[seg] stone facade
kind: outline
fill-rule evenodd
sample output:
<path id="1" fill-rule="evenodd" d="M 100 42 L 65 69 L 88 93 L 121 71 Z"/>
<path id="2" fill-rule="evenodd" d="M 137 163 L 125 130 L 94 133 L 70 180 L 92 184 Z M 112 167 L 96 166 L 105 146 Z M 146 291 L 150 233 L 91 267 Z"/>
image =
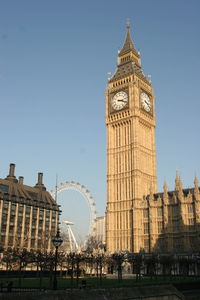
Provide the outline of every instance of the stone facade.
<path id="1" fill-rule="evenodd" d="M 180 178 L 177 174 L 175 191 L 168 192 L 165 184 L 163 193 L 157 193 L 156 158 L 155 135 L 155 109 L 154 92 L 149 78 L 144 75 L 141 66 L 140 54 L 136 50 L 131 38 L 130 28 L 128 28 L 124 44 L 118 55 L 118 62 L 117 69 L 113 76 L 109 79 L 106 94 L 106 115 L 107 137 L 107 197 L 106 220 L 106 245 L 109 252 L 128 250 L 132 252 L 138 252 L 143 248 L 148 252 L 156 250 L 171 251 L 177 249 L 181 251 L 197 250 L 197 241 L 199 237 L 198 226 L 199 196 L 197 180 L 195 178 L 195 188 L 183 190 Z"/>
<path id="2" fill-rule="evenodd" d="M 175 191 L 167 191 L 167 186 L 165 183 L 163 188 L 164 192 L 155 194 L 151 193 L 143 198 L 138 204 L 139 204 L 135 209 L 140 221 L 137 225 L 140 229 L 139 240 L 140 247 L 145 249 L 146 252 L 160 252 L 189 253 L 200 252 L 200 196 L 197 178 L 195 176 L 194 184 L 194 188 L 187 189 L 183 189 L 180 177 L 177 174 L 175 182 Z"/>
<path id="3" fill-rule="evenodd" d="M 9 248 L 27 249 L 28 251 L 33 250 L 49 251 L 54 248 L 51 242 L 52 237 L 57 233 L 58 221 L 60 212 L 59 207 L 51 196 L 47 191 L 42 181 L 43 173 L 38 173 L 38 181 L 34 188 L 23 184 L 23 177 L 16 178 L 14 174 L 15 165 L 10 163 L 10 168 L 9 175 L 4 179 L 0 179 L 0 247 L 5 250 Z"/>

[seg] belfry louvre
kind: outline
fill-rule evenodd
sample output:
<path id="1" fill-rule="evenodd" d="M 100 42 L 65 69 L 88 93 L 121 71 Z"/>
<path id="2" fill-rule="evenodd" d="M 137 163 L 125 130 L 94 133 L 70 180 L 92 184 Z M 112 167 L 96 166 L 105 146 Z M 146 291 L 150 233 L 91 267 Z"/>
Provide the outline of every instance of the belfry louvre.
<path id="1" fill-rule="evenodd" d="M 50 239 L 56 234 L 57 230 L 60 211 L 59 207 L 46 189 L 42 181 L 43 177 L 43 173 L 38 173 L 38 183 L 33 187 L 25 185 L 24 186 L 23 177 L 16 178 L 14 173 L 15 169 L 15 165 L 10 163 L 9 175 L 4 179 L 0 179 L 0 247 L 5 250 L 9 248 L 33 250 L 50 251 L 53 247 Z"/>

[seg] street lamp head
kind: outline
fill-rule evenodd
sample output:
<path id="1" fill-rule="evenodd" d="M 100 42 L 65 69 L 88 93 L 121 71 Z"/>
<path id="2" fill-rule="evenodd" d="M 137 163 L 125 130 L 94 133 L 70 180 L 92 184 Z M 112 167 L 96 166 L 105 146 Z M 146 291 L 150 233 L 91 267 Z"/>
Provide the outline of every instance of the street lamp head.
<path id="1" fill-rule="evenodd" d="M 59 230 L 58 229 L 56 236 L 52 238 L 52 242 L 55 248 L 61 247 L 59 246 L 61 245 L 63 241 L 61 237 L 60 236 Z"/>

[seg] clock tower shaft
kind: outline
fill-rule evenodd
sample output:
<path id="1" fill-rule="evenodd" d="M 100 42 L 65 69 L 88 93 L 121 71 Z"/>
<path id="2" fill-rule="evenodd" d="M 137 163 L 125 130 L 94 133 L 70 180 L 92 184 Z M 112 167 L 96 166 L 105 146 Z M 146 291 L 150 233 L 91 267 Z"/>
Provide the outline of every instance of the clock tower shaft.
<path id="1" fill-rule="evenodd" d="M 107 137 L 107 198 L 106 221 L 106 238 L 107 250 L 111 252 L 126 250 L 133 252 L 138 252 L 142 246 L 140 219 L 142 212 L 139 208 L 139 204 L 143 197 L 151 192 L 156 193 L 157 189 L 156 164 L 155 133 L 155 116 L 154 93 L 150 82 L 145 76 L 141 68 L 140 55 L 137 51 L 132 41 L 129 28 L 128 28 L 125 42 L 118 56 L 118 65 L 115 74 L 109 79 L 106 94 L 106 115 Z"/>

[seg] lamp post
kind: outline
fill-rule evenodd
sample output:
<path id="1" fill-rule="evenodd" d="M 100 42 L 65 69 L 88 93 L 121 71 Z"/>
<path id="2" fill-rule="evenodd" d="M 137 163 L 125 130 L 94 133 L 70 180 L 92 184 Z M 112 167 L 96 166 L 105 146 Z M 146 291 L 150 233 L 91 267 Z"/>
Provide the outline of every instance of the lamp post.
<path id="1" fill-rule="evenodd" d="M 61 237 L 60 238 L 60 233 L 58 228 L 56 236 L 52 238 L 52 242 L 55 248 L 55 261 L 54 274 L 53 289 L 56 290 L 57 290 L 57 264 L 58 252 L 58 248 L 62 243 L 63 241 Z"/>

